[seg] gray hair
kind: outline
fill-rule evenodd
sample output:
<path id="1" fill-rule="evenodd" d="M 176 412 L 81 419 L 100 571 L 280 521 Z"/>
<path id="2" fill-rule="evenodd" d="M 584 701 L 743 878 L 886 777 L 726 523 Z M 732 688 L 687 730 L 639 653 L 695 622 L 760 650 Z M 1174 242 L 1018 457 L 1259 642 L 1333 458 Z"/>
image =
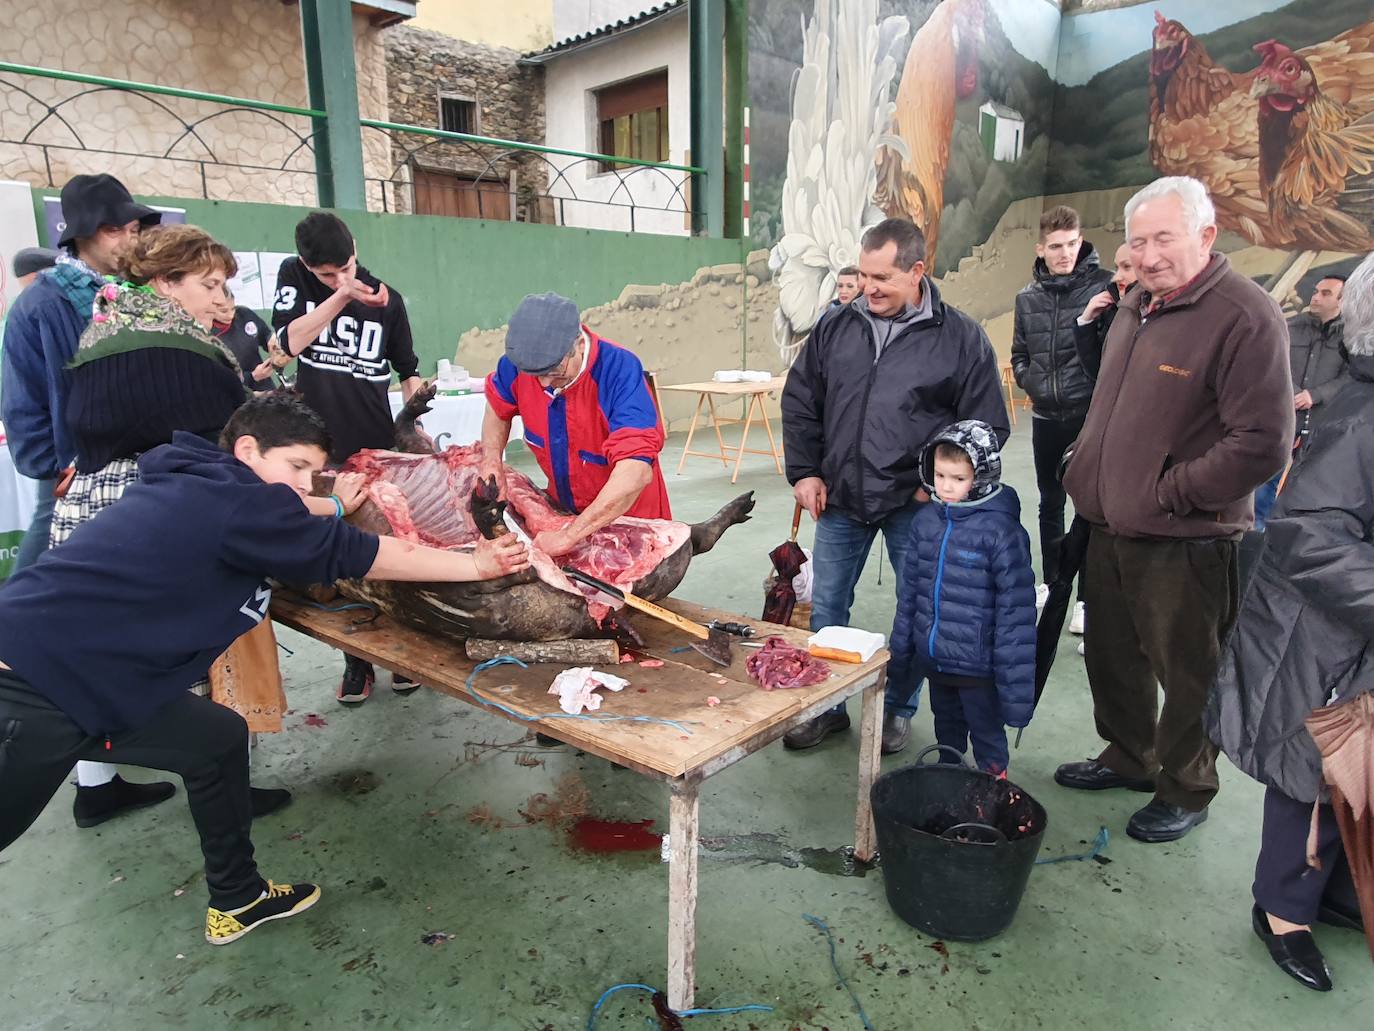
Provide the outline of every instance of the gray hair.
<path id="1" fill-rule="evenodd" d="M 1216 215 L 1214 206 L 1203 183 L 1193 177 L 1173 176 L 1158 179 L 1141 189 L 1126 203 L 1125 210 L 1126 234 L 1129 239 L 1131 218 L 1137 209 L 1145 203 L 1171 195 L 1177 196 L 1182 204 L 1185 222 L 1190 234 L 1199 235 L 1206 227 L 1216 225 Z"/>
<path id="2" fill-rule="evenodd" d="M 1374 253 L 1365 258 L 1347 280 L 1343 291 L 1341 312 L 1344 323 L 1344 344 L 1350 354 L 1358 356 L 1374 356 Z"/>

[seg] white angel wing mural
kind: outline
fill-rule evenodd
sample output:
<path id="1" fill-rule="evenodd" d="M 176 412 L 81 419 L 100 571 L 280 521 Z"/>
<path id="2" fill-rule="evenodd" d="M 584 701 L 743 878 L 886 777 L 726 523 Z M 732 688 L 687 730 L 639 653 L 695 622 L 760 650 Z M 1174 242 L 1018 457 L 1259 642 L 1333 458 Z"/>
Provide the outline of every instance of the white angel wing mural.
<path id="1" fill-rule="evenodd" d="M 769 262 L 779 283 L 780 299 L 774 318 L 774 338 L 783 360 L 791 366 L 821 312 L 834 296 L 838 269 L 857 262 L 863 230 L 883 219 L 884 213 L 872 201 L 877 181 L 877 155 L 883 146 L 905 156 L 906 144 L 888 132 L 893 118 L 892 83 L 909 29 L 908 19 L 897 15 L 878 21 L 879 0 L 815 0 L 814 14 L 804 31 L 803 63 L 794 80 L 786 175 L 781 194 L 782 237 L 770 254 Z"/>

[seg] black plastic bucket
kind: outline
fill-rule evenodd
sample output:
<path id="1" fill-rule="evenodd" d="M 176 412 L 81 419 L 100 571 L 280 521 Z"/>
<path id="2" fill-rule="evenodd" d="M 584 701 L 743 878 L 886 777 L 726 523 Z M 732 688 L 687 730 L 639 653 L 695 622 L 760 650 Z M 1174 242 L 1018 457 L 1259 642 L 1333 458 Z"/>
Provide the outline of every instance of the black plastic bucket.
<path id="1" fill-rule="evenodd" d="M 902 919 L 925 934 L 957 941 L 981 941 L 1003 932 L 1013 921 L 1043 839 L 1047 818 L 1043 807 L 1018 787 L 982 771 L 960 764 L 922 764 L 925 754 L 943 747 L 936 745 L 918 754 L 915 764 L 881 775 L 872 786 L 871 797 L 886 894 L 892 908 Z"/>

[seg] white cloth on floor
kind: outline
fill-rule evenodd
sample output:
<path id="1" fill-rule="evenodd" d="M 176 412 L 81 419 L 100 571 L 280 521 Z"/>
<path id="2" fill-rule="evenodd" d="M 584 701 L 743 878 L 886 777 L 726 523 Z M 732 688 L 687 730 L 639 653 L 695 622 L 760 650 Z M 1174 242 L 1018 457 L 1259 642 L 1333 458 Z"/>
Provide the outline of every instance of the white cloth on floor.
<path id="1" fill-rule="evenodd" d="M 577 667 L 565 670 L 554 679 L 548 693 L 559 696 L 560 708 L 569 715 L 575 715 L 585 710 L 594 711 L 600 708 L 601 696 L 594 690 L 600 685 L 612 691 L 618 692 L 628 685 L 628 680 L 587 667 Z"/>

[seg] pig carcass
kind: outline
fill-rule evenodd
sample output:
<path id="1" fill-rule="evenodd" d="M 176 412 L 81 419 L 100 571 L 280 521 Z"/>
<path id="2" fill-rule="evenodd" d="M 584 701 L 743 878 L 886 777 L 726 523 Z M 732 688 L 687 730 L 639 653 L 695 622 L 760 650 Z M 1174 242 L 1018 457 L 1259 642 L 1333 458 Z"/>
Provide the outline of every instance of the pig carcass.
<path id="1" fill-rule="evenodd" d="M 736 498 L 700 524 L 622 517 L 592 535 L 571 552 L 556 559 L 533 547 L 531 569 L 492 581 L 465 583 L 416 583 L 381 581 L 343 581 L 337 585 L 344 595 L 370 604 L 404 623 L 445 637 L 538 641 L 608 635 L 618 628 L 619 617 L 609 609 L 607 598 L 570 580 L 559 567 L 569 565 L 650 600 L 664 599 L 680 583 L 693 556 L 709 551 L 728 527 L 746 521 L 754 505 L 752 491 Z M 416 432 L 415 419 L 427 409 L 433 389 L 416 393 L 397 418 L 397 451 L 363 450 L 343 468 L 366 475 L 367 499 L 348 520 L 365 530 L 442 548 L 472 546 L 503 514 L 478 474 L 483 455 L 481 443 L 434 453 L 426 437 Z M 506 466 L 507 489 L 504 505 L 530 537 L 572 522 L 526 475 Z"/>

